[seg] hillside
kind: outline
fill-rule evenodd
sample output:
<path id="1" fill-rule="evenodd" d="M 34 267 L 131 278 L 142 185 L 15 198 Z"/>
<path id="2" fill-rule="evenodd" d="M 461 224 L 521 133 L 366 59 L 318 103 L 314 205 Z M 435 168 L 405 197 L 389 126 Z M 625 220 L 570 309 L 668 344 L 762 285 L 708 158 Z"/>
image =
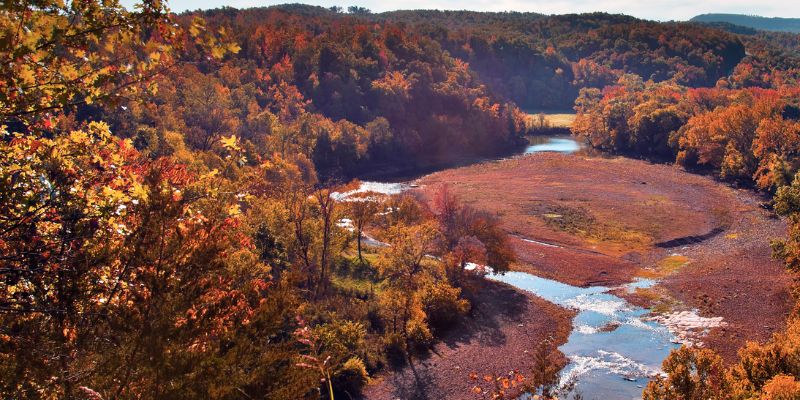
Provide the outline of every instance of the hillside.
<path id="1" fill-rule="evenodd" d="M 704 14 L 693 17 L 690 21 L 697 22 L 722 22 L 761 30 L 772 31 L 779 31 L 800 33 L 800 18 L 765 17 L 739 14 Z"/>
<path id="2" fill-rule="evenodd" d="M 630 16 L 599 13 L 542 16 L 538 14 L 416 11 L 382 13 L 372 18 L 406 24 L 435 40 L 452 55 L 468 62 L 486 84 L 495 92 L 510 99 L 523 108 L 540 108 L 561 109 L 571 107 L 581 87 L 602 87 L 615 82 L 626 72 L 657 81 L 673 79 L 691 86 L 713 86 L 718 79 L 730 73 L 745 55 L 744 44 L 734 35 L 714 28 L 682 23 L 661 23 L 639 20 Z"/>
<path id="3" fill-rule="evenodd" d="M 313 162 L 319 175 L 327 180 L 372 174 L 393 173 L 454 163 L 472 157 L 506 154 L 519 147 L 526 130 L 520 109 L 570 109 L 582 88 L 614 85 L 625 73 L 660 82 L 670 80 L 693 87 L 710 87 L 732 72 L 745 56 L 745 44 L 734 34 L 694 24 L 649 22 L 626 16 L 601 13 L 555 16 L 526 13 L 485 13 L 462 11 L 401 11 L 378 14 L 354 13 L 296 4 L 243 10 L 227 8 L 180 15 L 183 24 L 202 16 L 213 29 L 229 32 L 241 51 L 214 65 L 188 51 L 181 56 L 186 63 L 159 80 L 160 88 L 146 114 L 138 104 L 130 104 L 132 115 L 112 113 L 106 117 L 116 130 L 133 130 L 155 155 L 165 151 L 157 138 L 161 131 L 184 131 L 189 147 L 207 152 L 218 137 L 235 133 L 247 143 L 250 163 L 257 163 L 274 149 L 261 136 L 265 132 L 293 132 L 281 141 L 279 153 L 299 151 Z M 141 138 L 144 132 L 155 137 Z"/>

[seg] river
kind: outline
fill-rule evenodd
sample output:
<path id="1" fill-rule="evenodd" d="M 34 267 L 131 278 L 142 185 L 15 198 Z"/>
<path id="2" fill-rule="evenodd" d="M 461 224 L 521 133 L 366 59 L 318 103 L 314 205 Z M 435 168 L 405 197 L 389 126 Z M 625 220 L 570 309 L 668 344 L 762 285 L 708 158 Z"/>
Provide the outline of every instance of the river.
<path id="1" fill-rule="evenodd" d="M 524 154 L 529 154 L 541 152 L 549 152 L 572 153 L 578 152 L 584 147 L 572 137 L 568 136 L 550 136 L 546 137 L 534 136 L 528 139 L 530 144 L 525 149 Z"/>
<path id="2" fill-rule="evenodd" d="M 649 310 L 632 305 L 623 299 L 610 293 L 611 288 L 596 286 L 585 288 L 577 287 L 525 273 L 512 271 L 501 275 L 487 275 L 492 279 L 532 293 L 558 305 L 575 310 L 577 314 L 573 321 L 573 329 L 566 343 L 558 348 L 571 361 L 562 371 L 561 378 L 562 384 L 575 384 L 573 394 L 581 393 L 586 399 L 638 399 L 650 378 L 660 373 L 661 363 L 671 350 L 678 347 L 673 336 L 667 327 L 651 320 L 647 317 Z M 639 280 L 618 289 L 632 290 L 638 287 L 649 287 L 656 283 L 651 280 Z"/>
<path id="3" fill-rule="evenodd" d="M 501 275 L 488 275 L 488 278 L 532 293 L 557 305 L 575 310 L 577 313 L 573 321 L 573 329 L 566 343 L 558 348 L 570 361 L 561 373 L 562 384 L 574 384 L 573 394 L 579 394 L 588 399 L 639 399 L 644 387 L 650 379 L 661 373 L 660 365 L 672 349 L 678 348 L 676 337 L 664 322 L 657 322 L 651 318 L 649 310 L 632 305 L 622 298 L 611 293 L 612 290 L 631 290 L 651 287 L 656 281 L 643 279 L 615 288 L 595 286 L 584 288 L 569 285 L 523 272 L 512 271 Z M 582 145 L 569 136 L 559 137 L 533 137 L 524 154 L 552 151 L 564 153 L 574 153 L 582 150 Z M 409 183 L 362 182 L 362 186 L 357 191 L 370 191 L 388 194 L 397 194 L 414 186 Z"/>

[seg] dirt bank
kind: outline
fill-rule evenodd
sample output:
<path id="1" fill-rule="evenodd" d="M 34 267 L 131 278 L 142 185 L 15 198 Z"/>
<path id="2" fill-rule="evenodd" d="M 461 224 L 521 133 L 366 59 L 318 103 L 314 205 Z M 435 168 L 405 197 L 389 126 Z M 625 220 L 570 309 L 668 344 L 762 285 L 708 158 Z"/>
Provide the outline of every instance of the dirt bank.
<path id="1" fill-rule="evenodd" d="M 531 355 L 540 343 L 549 337 L 558 345 L 565 342 L 571 329 L 572 312 L 501 283 L 482 281 L 474 292 L 472 316 L 449 331 L 426 358 L 414 360 L 413 367 L 407 366 L 399 370 L 388 371 L 374 378 L 364 391 L 364 398 L 377 400 L 412 399 L 463 399 L 478 398 L 470 392 L 474 384 L 470 379 L 470 373 L 487 374 L 505 374 L 512 370 L 519 370 L 523 375 L 532 363 Z"/>
<path id="2" fill-rule="evenodd" d="M 697 310 L 704 317 L 722 316 L 727 326 L 713 329 L 702 341 L 723 354 L 728 361 L 735 360 L 735 350 L 746 340 L 763 340 L 782 326 L 791 306 L 789 293 L 790 278 L 770 256 L 769 240 L 784 235 L 784 224 L 759 207 L 759 198 L 751 192 L 732 189 L 707 177 L 689 173 L 671 165 L 660 165 L 624 158 L 598 158 L 550 153 L 541 153 L 509 160 L 486 163 L 434 173 L 418 180 L 420 192 L 429 197 L 444 182 L 466 203 L 476 208 L 493 212 L 501 217 L 506 230 L 514 236 L 514 245 L 520 262 L 515 268 L 574 285 L 615 285 L 642 276 L 664 279 L 655 289 L 631 297 L 638 303 L 674 310 Z"/>
<path id="3" fill-rule="evenodd" d="M 784 235 L 785 224 L 758 206 L 759 198 L 748 192 L 728 189 L 735 200 L 730 204 L 732 220 L 726 232 L 702 243 L 671 249 L 691 260 L 679 272 L 666 277 L 662 284 L 673 297 L 700 310 L 702 315 L 718 315 L 725 319 L 728 326 L 713 330 L 704 340 L 706 344 L 718 351 L 729 361 L 736 359 L 736 350 L 747 340 L 765 341 L 776 331 L 782 329 L 793 304 L 789 291 L 792 280 L 778 261 L 771 259 L 770 240 Z"/>

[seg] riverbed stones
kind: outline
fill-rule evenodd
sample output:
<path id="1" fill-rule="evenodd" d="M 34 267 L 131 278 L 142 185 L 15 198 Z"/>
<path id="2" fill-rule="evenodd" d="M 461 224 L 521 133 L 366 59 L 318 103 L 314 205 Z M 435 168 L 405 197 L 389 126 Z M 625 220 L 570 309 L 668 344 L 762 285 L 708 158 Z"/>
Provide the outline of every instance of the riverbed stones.
<path id="1" fill-rule="evenodd" d="M 696 347 L 703 347 L 702 338 L 709 333 L 712 328 L 723 327 L 728 324 L 720 317 L 706 317 L 700 316 L 696 310 L 690 311 L 680 311 L 669 313 L 656 315 L 650 318 L 650 319 L 666 326 L 675 337 L 673 342 L 679 344 Z"/>

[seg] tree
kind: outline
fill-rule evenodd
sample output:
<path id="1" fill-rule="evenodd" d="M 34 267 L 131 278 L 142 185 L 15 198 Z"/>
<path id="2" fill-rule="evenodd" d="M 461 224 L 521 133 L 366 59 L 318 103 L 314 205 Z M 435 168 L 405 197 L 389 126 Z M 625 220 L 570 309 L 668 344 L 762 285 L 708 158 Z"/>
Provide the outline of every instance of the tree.
<path id="1" fill-rule="evenodd" d="M 174 23 L 164 1 L 144 1 L 132 12 L 127 11 L 116 1 L 96 1 L 66 2 L 47 0 L 5 3 L 0 20 L 0 29 L 4 38 L 0 46 L 3 61 L 0 65 L 0 115 L 4 123 L 19 122 L 26 124 L 40 122 L 50 125 L 49 119 L 60 110 L 80 105 L 89 105 L 100 100 L 113 101 L 148 90 L 156 90 L 152 84 L 153 78 L 174 64 L 174 50 L 184 46 L 184 34 L 195 40 L 197 44 L 214 57 L 221 58 L 228 52 L 238 52 L 238 47 L 217 36 L 207 34 L 203 19 L 195 19 L 187 33 Z"/>
<path id="2" fill-rule="evenodd" d="M 317 202 L 322 226 L 321 228 L 322 240 L 320 254 L 320 265 L 319 286 L 315 289 L 323 292 L 327 289 L 328 279 L 327 273 L 330 268 L 331 237 L 333 226 L 336 201 L 333 196 L 334 188 L 322 188 L 315 191 L 314 196 Z M 316 291 L 315 296 L 320 294 Z"/>
<path id="3" fill-rule="evenodd" d="M 690 400 L 713 399 L 725 399 L 730 398 L 729 383 L 725 374 L 725 369 L 721 357 L 706 349 L 690 349 L 685 346 L 672 352 L 664 362 L 662 367 L 668 378 L 659 378 L 649 383 L 643 394 L 643 398 L 647 400 L 668 399 L 683 399 Z"/>
<path id="4" fill-rule="evenodd" d="M 348 214 L 352 219 L 355 230 L 357 243 L 357 251 L 359 260 L 363 265 L 364 261 L 362 255 L 362 238 L 364 234 L 364 228 L 374 220 L 379 209 L 380 200 L 375 197 L 379 194 L 372 192 L 363 192 L 349 198 L 347 202 Z"/>
<path id="5" fill-rule="evenodd" d="M 104 309 L 109 301 L 118 302 L 117 279 L 127 272 L 124 257 L 116 261 L 108 257 L 122 252 L 131 225 L 126 216 L 148 197 L 141 178 L 130 165 L 131 149 L 118 145 L 112 138 L 107 125 L 95 122 L 85 131 L 77 131 L 56 139 L 42 139 L 3 131 L 0 188 L 2 222 L 0 242 L 3 258 L 1 292 L 4 333 L 8 338 L 3 353 L 5 360 L 21 369 L 17 377 L 3 376 L 5 382 L 16 381 L 21 393 L 53 392 L 68 397 L 75 395 L 76 382 L 69 378 L 77 339 L 90 332 L 78 331 L 91 317 L 83 311 Z M 107 167 L 114 162 L 127 166 L 121 176 Z M 50 389 L 44 384 L 47 376 L 58 377 Z M 40 357 L 33 356 L 29 350 L 37 347 L 41 349 Z"/>
<path id="6" fill-rule="evenodd" d="M 642 395 L 646 399 L 734 399 L 749 398 L 772 399 L 795 399 L 800 388 L 795 379 L 800 371 L 800 324 L 797 319 L 791 318 L 785 331 L 775 333 L 766 343 L 749 342 L 739 350 L 739 362 L 727 368 L 722 364 L 722 359 L 711 350 L 683 347 L 672 352 L 664 362 L 663 369 L 667 376 L 651 382 Z"/>
<path id="7" fill-rule="evenodd" d="M 756 137 L 754 141 L 752 150 L 754 155 L 759 161 L 759 165 L 753 177 L 759 188 L 766 189 L 774 189 L 791 184 L 790 180 L 798 167 L 793 155 L 800 153 L 800 122 L 785 119 L 778 114 L 761 120 L 756 131 Z"/>
<path id="8" fill-rule="evenodd" d="M 444 260 L 449 279 L 456 284 L 462 284 L 462 279 L 469 264 L 474 264 L 476 273 L 486 273 L 487 253 L 486 247 L 479 239 L 474 236 L 461 237 L 456 245 L 445 256 Z"/>
<path id="9" fill-rule="evenodd" d="M 630 146 L 637 154 L 653 157 L 664 158 L 674 158 L 674 152 L 670 145 L 670 137 L 676 134 L 679 129 L 686 123 L 688 116 L 676 106 L 666 106 L 662 101 L 653 100 L 637 105 L 634 109 L 634 114 L 628 122 L 631 127 Z"/>
<path id="10" fill-rule="evenodd" d="M 773 251 L 773 256 L 783 262 L 787 269 L 794 272 L 800 271 L 800 174 L 794 176 L 791 186 L 784 186 L 778 189 L 775 196 L 775 211 L 780 215 L 788 218 L 787 238 L 782 240 L 776 240 L 771 243 Z"/>
<path id="11" fill-rule="evenodd" d="M 347 9 L 349 14 L 360 15 L 367 15 L 372 14 L 370 10 L 366 8 L 358 6 L 349 6 Z"/>
<path id="12" fill-rule="evenodd" d="M 84 387 L 110 397 L 165 394 L 187 384 L 201 391 L 214 380 L 199 381 L 184 365 L 198 362 L 218 350 L 227 334 L 246 324 L 269 285 L 268 270 L 247 246 L 228 252 L 229 243 L 243 240 L 238 226 L 239 203 L 228 190 L 215 190 L 222 182 L 212 175 L 197 176 L 168 160 L 142 161 L 129 143 L 112 137 L 106 124 L 90 123 L 88 129 L 49 139 L 17 134 L 2 144 L 0 195 L 3 199 L 0 240 L 3 262 L 0 300 L 3 342 L 0 352 L 4 364 L 1 389 L 16 396 L 77 398 Z"/>
<path id="13" fill-rule="evenodd" d="M 762 398 L 766 400 L 790 400 L 800 397 L 800 382 L 797 381 L 794 376 L 786 375 L 778 375 L 773 378 L 764 386 Z"/>
<path id="14" fill-rule="evenodd" d="M 604 149 L 613 149 L 613 145 L 610 140 L 607 134 L 606 124 L 600 111 L 601 90 L 594 88 L 589 89 L 581 89 L 579 97 L 575 101 L 576 118 L 571 128 L 573 134 L 583 138 L 594 147 Z"/>
<path id="15" fill-rule="evenodd" d="M 448 248 L 453 248 L 464 233 L 464 221 L 460 220 L 462 209 L 461 205 L 457 197 L 452 193 L 447 185 L 443 185 L 435 192 L 433 200 L 432 207 L 441 231 L 445 237 Z"/>
<path id="16" fill-rule="evenodd" d="M 560 371 L 560 364 L 558 360 L 559 354 L 556 346 L 553 342 L 552 338 L 548 338 L 537 345 L 536 349 L 532 355 L 533 363 L 531 367 L 531 371 L 526 386 L 530 392 L 540 392 L 545 396 L 551 396 L 558 387 L 560 379 L 559 373 Z"/>
<path id="17" fill-rule="evenodd" d="M 430 272 L 424 262 L 426 257 L 434 251 L 438 233 L 433 224 L 429 223 L 424 223 L 419 225 L 411 226 L 398 225 L 390 228 L 386 234 L 389 245 L 382 249 L 377 263 L 378 269 L 382 276 L 391 287 L 382 294 L 381 300 L 384 311 L 391 316 L 393 332 L 399 332 L 407 344 L 414 340 L 418 341 L 426 341 L 431 337 L 426 322 L 426 316 L 423 310 L 420 296 L 418 292 L 423 287 L 423 280 L 427 278 Z"/>
<path id="18" fill-rule="evenodd" d="M 208 76 L 197 72 L 187 72 L 187 76 L 182 83 L 180 96 L 183 100 L 182 109 L 187 126 L 186 141 L 195 148 L 204 151 L 210 150 L 212 145 L 218 142 L 220 138 L 237 132 L 240 123 L 237 117 L 231 113 L 232 103 L 231 94 L 229 89 L 218 84 Z"/>
<path id="19" fill-rule="evenodd" d="M 294 162 L 275 155 L 271 161 L 266 161 L 262 167 L 264 176 L 254 179 L 257 183 L 263 178 L 263 186 L 254 186 L 254 192 L 266 196 L 273 196 L 278 204 L 271 217 L 283 217 L 274 222 L 278 227 L 275 231 L 282 231 L 290 244 L 287 249 L 290 255 L 290 261 L 299 265 L 305 280 L 305 285 L 310 292 L 315 294 L 319 270 L 315 262 L 314 247 L 314 228 L 311 214 L 312 210 L 310 200 L 314 192 L 314 187 L 317 182 L 316 174 L 310 161 L 299 156 Z"/>
<path id="20" fill-rule="evenodd" d="M 452 194 L 447 186 L 443 185 L 434 195 L 432 207 L 445 241 L 446 251 L 450 253 L 446 258 L 456 267 L 458 276 L 462 275 L 468 263 L 486 263 L 495 273 L 507 271 L 510 265 L 514 260 L 514 254 L 507 239 L 507 235 L 500 226 L 497 218 L 485 212 L 479 212 L 467 206 L 463 206 L 456 195 Z"/>
<path id="21" fill-rule="evenodd" d="M 427 256 L 435 252 L 436 248 L 436 240 L 439 234 L 434 225 L 430 223 L 423 223 L 418 225 L 408 226 L 400 225 L 389 228 L 386 234 L 389 246 L 384 247 L 379 256 L 378 265 L 381 274 L 392 282 L 397 287 L 413 291 L 419 288 L 418 278 L 425 269 L 423 262 Z"/>

